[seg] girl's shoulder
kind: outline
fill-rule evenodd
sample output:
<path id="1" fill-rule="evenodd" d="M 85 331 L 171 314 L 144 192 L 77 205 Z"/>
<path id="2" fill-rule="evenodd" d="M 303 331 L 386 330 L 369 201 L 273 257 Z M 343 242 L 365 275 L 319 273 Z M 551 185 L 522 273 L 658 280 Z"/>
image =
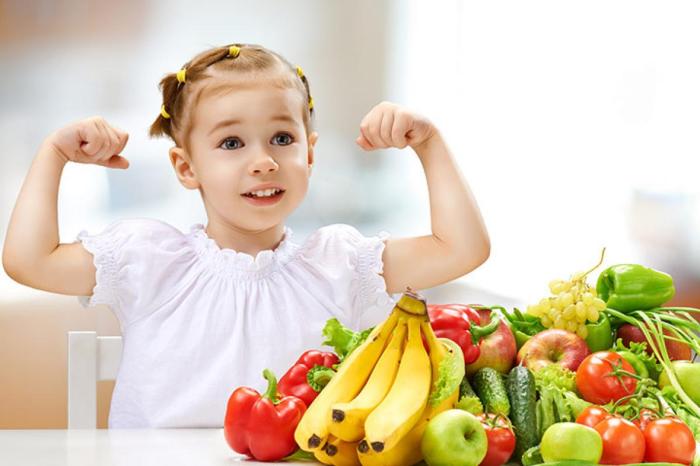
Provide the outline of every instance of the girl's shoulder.
<path id="1" fill-rule="evenodd" d="M 389 237 L 389 233 L 382 231 L 373 236 L 366 236 L 355 227 L 347 224 L 338 223 L 321 227 L 309 235 L 301 247 L 302 254 L 309 258 L 314 257 L 332 260 L 348 256 L 363 255 L 369 252 L 374 252 L 379 248 L 383 248 L 385 240 Z"/>
<path id="2" fill-rule="evenodd" d="M 132 251 L 145 255 L 152 255 L 163 249 L 176 250 L 182 247 L 187 241 L 187 235 L 182 232 L 175 227 L 163 221 L 151 218 L 127 218 L 114 221 L 97 233 L 90 233 L 86 230 L 81 231 L 77 237 L 77 241 L 81 242 L 93 255 L 101 253 L 108 252 L 113 255 L 117 251 Z"/>
<path id="3" fill-rule="evenodd" d="M 135 217 L 116 220 L 109 224 L 98 234 L 91 235 L 85 230 L 80 232 L 79 236 L 95 236 L 99 235 L 104 236 L 139 236 L 148 237 L 152 236 L 165 238 L 183 236 L 184 234 L 174 226 L 163 221 L 151 218 L 139 217 Z"/>
<path id="4" fill-rule="evenodd" d="M 366 236 L 355 227 L 348 224 L 338 223 L 324 226 L 313 232 L 308 238 L 306 242 L 310 245 L 329 243 L 342 243 L 358 245 L 364 241 L 380 239 L 384 240 L 389 237 L 389 233 L 382 231 L 373 236 Z"/>

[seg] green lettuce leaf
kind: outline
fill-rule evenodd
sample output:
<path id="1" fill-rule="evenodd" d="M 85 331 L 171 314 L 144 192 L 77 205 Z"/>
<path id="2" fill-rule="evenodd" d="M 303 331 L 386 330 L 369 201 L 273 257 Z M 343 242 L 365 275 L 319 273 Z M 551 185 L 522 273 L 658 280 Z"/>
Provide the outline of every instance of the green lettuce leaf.
<path id="1" fill-rule="evenodd" d="M 558 364 L 550 364 L 533 373 L 537 385 L 540 386 L 551 385 L 567 391 L 576 392 L 576 373 Z"/>
<path id="2" fill-rule="evenodd" d="M 333 347 L 334 351 L 342 361 L 355 349 L 363 343 L 372 331 L 374 327 L 358 332 L 353 331 L 345 326 L 336 318 L 332 318 L 327 321 L 322 331 L 322 333 L 325 338 L 321 345 Z"/>
<path id="3" fill-rule="evenodd" d="M 625 346 L 621 338 L 618 338 L 612 347 L 613 351 L 629 351 L 634 354 L 637 355 L 644 364 L 649 373 L 649 377 L 654 380 L 658 380 L 663 368 L 657 359 L 652 355 L 647 352 L 647 342 L 629 342 L 629 347 Z"/>
<path id="4" fill-rule="evenodd" d="M 452 350 L 448 352 L 446 357 L 442 360 L 438 369 L 438 379 L 433 385 L 429 399 L 430 406 L 436 406 L 446 399 L 459 388 L 465 373 L 464 357 L 461 349 L 458 344 L 447 338 L 438 338 L 438 342 L 445 344 Z"/>
<path id="5" fill-rule="evenodd" d="M 569 391 L 565 391 L 563 395 L 571 412 L 574 420 L 578 417 L 584 409 L 592 404 L 578 397 L 575 393 Z"/>
<path id="6" fill-rule="evenodd" d="M 481 402 L 478 397 L 474 396 L 465 396 L 458 401 L 455 407 L 462 410 L 469 412 L 475 415 L 480 414 L 484 412 L 483 406 Z"/>
<path id="7" fill-rule="evenodd" d="M 300 448 L 293 453 L 281 459 L 281 461 L 300 462 L 315 462 L 316 459 L 313 453 L 304 451 Z"/>

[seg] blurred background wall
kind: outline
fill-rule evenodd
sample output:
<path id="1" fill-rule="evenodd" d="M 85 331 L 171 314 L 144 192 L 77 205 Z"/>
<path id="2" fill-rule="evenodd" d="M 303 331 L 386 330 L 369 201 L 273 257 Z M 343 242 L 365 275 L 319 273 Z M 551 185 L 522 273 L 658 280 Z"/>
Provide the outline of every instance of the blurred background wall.
<path id="1" fill-rule="evenodd" d="M 472 274 L 426 293 L 432 301 L 459 301 L 522 306 L 547 294 L 547 282 L 594 266 L 603 246 L 607 247 L 606 263 L 641 262 L 673 274 L 679 291 L 673 302 L 700 306 L 700 188 L 696 181 L 700 115 L 700 5 L 694 2 L 594 1 L 483 2 L 396 0 L 198 1 L 0 0 L 0 232 L 4 238 L 12 207 L 39 143 L 51 132 L 74 120 L 98 114 L 131 134 L 124 154 L 132 164 L 126 172 L 70 163 L 64 171 L 59 200 L 60 241 L 70 243 L 81 230 L 97 233 L 113 220 L 136 216 L 158 217 L 186 231 L 192 223 L 207 223 L 198 193 L 181 188 L 167 159 L 168 140 L 149 140 L 146 130 L 161 108 L 157 82 L 204 48 L 235 42 L 261 43 L 301 65 L 309 78 L 317 112 L 316 127 L 320 134 L 309 197 L 288 223 L 299 240 L 324 224 L 351 223 L 370 236 L 384 229 L 399 237 L 430 232 L 427 186 L 419 162 L 411 150 L 364 153 L 354 144 L 361 118 L 375 103 L 390 99 L 423 112 L 441 128 L 477 198 L 493 241 L 490 260 Z M 0 271 L 0 424 L 0 428 L 61 428 L 65 426 L 65 332 L 69 329 L 94 329 L 103 334 L 119 334 L 118 324 L 107 308 L 83 310 L 75 298 L 36 291 L 16 284 Z M 100 386 L 100 424 L 104 428 L 111 385 Z"/>

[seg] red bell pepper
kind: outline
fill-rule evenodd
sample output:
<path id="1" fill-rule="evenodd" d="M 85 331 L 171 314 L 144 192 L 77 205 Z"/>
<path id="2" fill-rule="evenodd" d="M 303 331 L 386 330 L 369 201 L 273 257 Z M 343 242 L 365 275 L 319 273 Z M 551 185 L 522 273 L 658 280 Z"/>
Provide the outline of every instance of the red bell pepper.
<path id="1" fill-rule="evenodd" d="M 287 395 L 293 395 L 303 400 L 308 407 L 322 389 L 334 374 L 332 367 L 339 362 L 338 356 L 331 352 L 324 352 L 316 350 L 308 350 L 302 354 L 296 362 L 283 376 L 279 382 L 278 389 L 280 393 Z"/>
<path id="2" fill-rule="evenodd" d="M 450 339 L 459 345 L 463 352 L 465 364 L 471 364 L 479 358 L 480 352 L 479 344 L 480 340 L 496 331 L 500 323 L 500 319 L 492 319 L 488 325 L 480 327 L 481 320 L 478 311 L 466 305 L 460 304 L 442 304 L 438 305 L 428 305 L 428 313 L 431 325 L 436 336 Z"/>
<path id="3" fill-rule="evenodd" d="M 256 390 L 246 387 L 240 387 L 233 391 L 228 402 L 224 423 L 224 432 L 225 438 L 230 447 L 235 451 L 261 461 L 275 461 L 283 458 L 294 452 L 298 448 L 294 438 L 294 432 L 306 409 L 304 402 L 295 396 L 287 396 L 280 399 L 277 393 L 277 380 L 272 372 L 265 369 L 262 374 L 268 382 L 267 391 L 261 396 Z"/>

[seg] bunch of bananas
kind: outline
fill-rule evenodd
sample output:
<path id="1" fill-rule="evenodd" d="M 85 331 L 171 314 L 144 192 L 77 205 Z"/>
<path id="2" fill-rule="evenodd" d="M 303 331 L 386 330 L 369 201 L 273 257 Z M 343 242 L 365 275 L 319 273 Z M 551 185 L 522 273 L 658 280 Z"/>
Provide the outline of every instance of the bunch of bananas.
<path id="1" fill-rule="evenodd" d="M 448 359 L 463 358 L 459 346 L 446 339 L 437 339 L 430 325 L 425 300 L 409 288 L 401 297 L 386 320 L 375 327 L 367 339 L 342 362 L 336 374 L 308 408 L 295 431 L 295 439 L 300 448 L 313 453 L 321 463 L 339 466 L 364 465 L 409 466 L 422 460 L 420 444 L 427 423 L 432 417 L 456 404 L 463 373 L 457 377 L 457 385 L 444 396 L 435 396 L 439 389 L 440 365 Z M 426 352 L 422 336 L 426 340 L 428 348 Z M 463 370 L 463 363 L 456 366 Z"/>

